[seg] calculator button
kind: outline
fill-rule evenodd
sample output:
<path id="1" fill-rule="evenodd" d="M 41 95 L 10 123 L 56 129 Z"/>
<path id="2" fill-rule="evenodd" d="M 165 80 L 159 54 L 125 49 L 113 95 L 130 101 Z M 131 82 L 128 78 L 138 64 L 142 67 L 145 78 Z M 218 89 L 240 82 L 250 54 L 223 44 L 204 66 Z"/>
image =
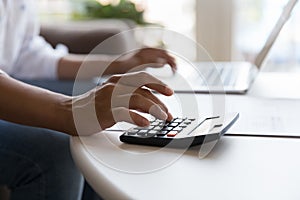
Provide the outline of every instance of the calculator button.
<path id="1" fill-rule="evenodd" d="M 163 127 L 162 131 L 171 131 L 173 128 L 174 127 Z"/>
<path id="2" fill-rule="evenodd" d="M 162 122 L 161 123 L 160 122 L 158 126 L 162 127 L 166 125 L 164 124 L 166 123 Z"/>
<path id="3" fill-rule="evenodd" d="M 127 131 L 128 135 L 130 132 L 130 134 L 134 134 L 138 132 L 140 130 L 138 130 L 134 128 Z"/>
<path id="4" fill-rule="evenodd" d="M 136 135 L 137 132 L 133 131 L 128 131 L 127 134 L 130 135 Z"/>
<path id="5" fill-rule="evenodd" d="M 220 118 L 220 116 L 213 116 L 215 117 L 209 117 L 205 119 L 207 120 Z"/>
<path id="6" fill-rule="evenodd" d="M 172 130 L 174 131 L 181 132 L 183 128 L 181 127 L 176 127 Z"/>
<path id="7" fill-rule="evenodd" d="M 147 133 L 150 134 L 157 134 L 158 131 L 152 130 L 151 130 Z"/>
<path id="8" fill-rule="evenodd" d="M 222 124 L 218 124 L 214 125 L 214 128 L 222 127 L 224 125 Z"/>
<path id="9" fill-rule="evenodd" d="M 159 131 L 163 128 L 159 126 L 158 126 L 156 127 L 154 127 L 153 130 Z"/>
<path id="10" fill-rule="evenodd" d="M 154 121 L 156 122 L 151 123 L 151 125 L 156 126 L 160 124 L 161 123 Z"/>
<path id="11" fill-rule="evenodd" d="M 141 130 L 147 130 L 152 129 L 155 127 L 153 126 L 149 125 L 151 126 L 145 127 L 137 127 L 133 129 L 140 131 Z"/>
<path id="12" fill-rule="evenodd" d="M 184 120 L 182 119 L 178 118 L 173 121 L 173 122 L 178 123 L 180 123 Z"/>
<path id="13" fill-rule="evenodd" d="M 215 129 L 219 128 L 223 126 L 223 124 L 215 124 L 214 127 L 213 125 L 209 131 L 211 131 Z"/>
<path id="14" fill-rule="evenodd" d="M 169 137 L 174 137 L 179 133 L 176 131 L 171 131 L 166 135 Z"/>
<path id="15" fill-rule="evenodd" d="M 164 136 L 169 132 L 167 131 L 161 131 L 156 134 L 158 136 Z"/>
<path id="16" fill-rule="evenodd" d="M 156 121 L 156 119 L 154 118 L 150 118 L 149 120 L 151 123 Z"/>
<path id="17" fill-rule="evenodd" d="M 174 127 L 178 126 L 179 123 L 178 123 L 173 122 L 171 123 L 167 126 Z"/>
<path id="18" fill-rule="evenodd" d="M 144 129 L 149 129 L 147 130 L 152 129 L 155 127 L 151 125 L 147 127 L 144 127 Z"/>
<path id="19" fill-rule="evenodd" d="M 140 130 L 137 134 L 141 136 L 143 136 L 149 131 L 147 130 Z"/>

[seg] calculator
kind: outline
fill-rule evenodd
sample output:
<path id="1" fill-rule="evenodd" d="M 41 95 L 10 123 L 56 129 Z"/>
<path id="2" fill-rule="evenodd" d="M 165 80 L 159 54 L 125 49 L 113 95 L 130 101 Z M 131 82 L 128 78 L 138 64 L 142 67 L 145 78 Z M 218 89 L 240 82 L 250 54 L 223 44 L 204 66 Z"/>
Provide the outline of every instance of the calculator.
<path id="1" fill-rule="evenodd" d="M 159 119 L 150 119 L 150 125 L 146 127 L 135 127 L 131 128 L 124 133 L 120 136 L 120 140 L 125 143 L 142 145 L 146 145 L 164 147 L 187 148 L 192 146 L 199 145 L 209 142 L 219 140 L 222 135 L 238 120 L 239 114 L 237 113 L 232 113 L 224 117 L 220 116 L 211 116 L 198 119 L 194 118 L 184 117 L 179 117 L 175 118 L 171 121 L 167 122 Z"/>

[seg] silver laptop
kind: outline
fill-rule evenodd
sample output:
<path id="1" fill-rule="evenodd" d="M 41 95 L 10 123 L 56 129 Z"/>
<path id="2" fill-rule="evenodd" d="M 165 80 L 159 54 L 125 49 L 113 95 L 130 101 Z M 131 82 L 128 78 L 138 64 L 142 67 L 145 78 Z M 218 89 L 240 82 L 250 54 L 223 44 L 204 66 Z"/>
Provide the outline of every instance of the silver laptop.
<path id="1" fill-rule="evenodd" d="M 248 62 L 210 62 L 188 63 L 178 63 L 178 71 L 174 74 L 166 67 L 159 69 L 148 69 L 149 72 L 163 81 L 173 88 L 177 92 L 186 92 L 215 93 L 240 93 L 238 94 L 246 93 L 252 84 L 263 64 L 269 52 L 282 28 L 289 18 L 293 9 L 295 6 L 298 0 L 289 0 L 282 13 L 261 51 L 257 55 L 254 63 Z M 188 65 L 190 66 L 183 66 Z"/>

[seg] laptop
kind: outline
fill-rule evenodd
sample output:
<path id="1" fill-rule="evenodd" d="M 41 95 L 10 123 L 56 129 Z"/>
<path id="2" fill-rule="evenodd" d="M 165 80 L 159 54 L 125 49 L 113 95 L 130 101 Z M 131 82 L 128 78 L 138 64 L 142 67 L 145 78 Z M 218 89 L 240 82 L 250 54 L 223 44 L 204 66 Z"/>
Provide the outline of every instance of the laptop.
<path id="1" fill-rule="evenodd" d="M 182 92 L 209 93 L 231 93 L 242 94 L 247 92 L 258 74 L 270 50 L 283 27 L 289 18 L 293 9 L 298 1 L 299 0 L 289 0 L 275 26 L 268 37 L 263 47 L 256 57 L 254 62 L 208 62 L 188 63 L 186 62 L 178 63 L 178 68 L 177 72 L 173 73 L 166 67 L 159 69 L 147 69 L 148 72 L 166 83 L 178 93 Z"/>

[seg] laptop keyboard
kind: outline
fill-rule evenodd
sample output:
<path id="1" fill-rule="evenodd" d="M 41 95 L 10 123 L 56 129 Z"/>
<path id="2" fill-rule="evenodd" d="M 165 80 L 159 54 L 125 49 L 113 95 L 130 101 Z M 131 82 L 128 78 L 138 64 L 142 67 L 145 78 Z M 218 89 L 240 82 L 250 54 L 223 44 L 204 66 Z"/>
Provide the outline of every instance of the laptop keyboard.
<path id="1" fill-rule="evenodd" d="M 215 68 L 211 69 L 207 72 L 207 78 L 206 83 L 207 81 L 208 85 L 214 86 L 222 84 L 225 86 L 230 86 L 235 84 L 236 80 L 236 71 L 229 65 L 221 65 L 223 66 L 219 66 L 216 70 Z M 219 82 L 222 81 L 222 83 Z M 218 74 L 217 72 L 218 70 Z"/>

